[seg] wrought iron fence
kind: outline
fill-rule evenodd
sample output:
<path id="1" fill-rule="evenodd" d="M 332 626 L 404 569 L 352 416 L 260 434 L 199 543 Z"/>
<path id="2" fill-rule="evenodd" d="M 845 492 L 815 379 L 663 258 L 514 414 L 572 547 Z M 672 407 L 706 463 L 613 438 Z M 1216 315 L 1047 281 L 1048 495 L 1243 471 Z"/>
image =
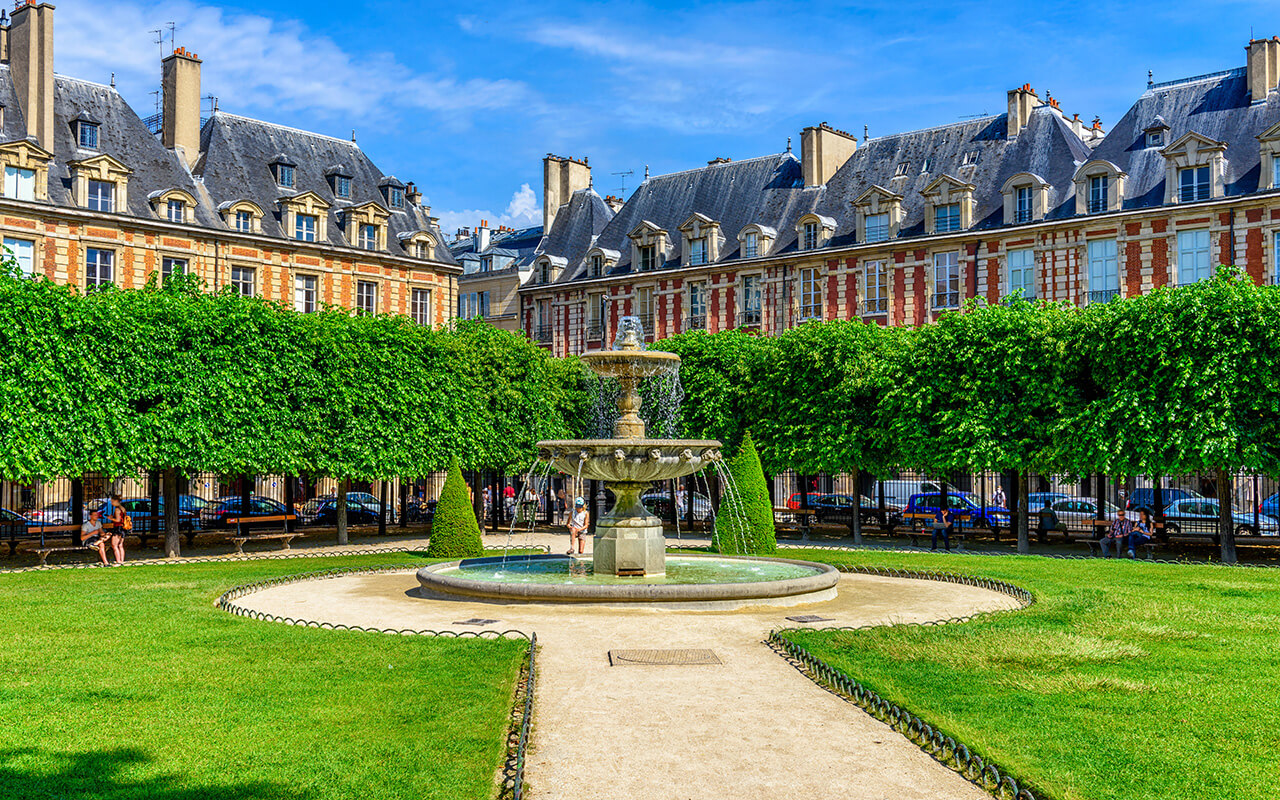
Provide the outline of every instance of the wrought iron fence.
<path id="1" fill-rule="evenodd" d="M 1087 304 L 1098 303 L 1105 303 L 1120 295 L 1119 289 L 1109 289 L 1107 290 L 1090 291 L 1085 293 L 1085 299 Z"/>

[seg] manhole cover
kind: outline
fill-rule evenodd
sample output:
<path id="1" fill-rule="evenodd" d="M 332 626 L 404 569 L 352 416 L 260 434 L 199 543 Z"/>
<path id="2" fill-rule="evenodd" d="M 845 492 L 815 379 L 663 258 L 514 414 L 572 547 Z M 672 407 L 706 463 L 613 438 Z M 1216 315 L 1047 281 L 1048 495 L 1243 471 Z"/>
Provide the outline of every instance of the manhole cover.
<path id="1" fill-rule="evenodd" d="M 499 620 L 493 619 L 472 618 L 467 620 L 456 622 L 453 624 L 460 625 L 471 625 L 480 626 L 493 624 L 499 622 Z"/>
<path id="2" fill-rule="evenodd" d="M 706 649 L 639 649 L 635 650 L 609 650 L 611 666 L 630 665 L 718 665 L 723 664 L 713 651 Z"/>
<path id="3" fill-rule="evenodd" d="M 835 621 L 831 618 L 827 618 L 816 615 L 799 615 L 797 616 L 790 616 L 786 617 L 787 620 L 800 623 L 813 623 L 818 622 Z"/>

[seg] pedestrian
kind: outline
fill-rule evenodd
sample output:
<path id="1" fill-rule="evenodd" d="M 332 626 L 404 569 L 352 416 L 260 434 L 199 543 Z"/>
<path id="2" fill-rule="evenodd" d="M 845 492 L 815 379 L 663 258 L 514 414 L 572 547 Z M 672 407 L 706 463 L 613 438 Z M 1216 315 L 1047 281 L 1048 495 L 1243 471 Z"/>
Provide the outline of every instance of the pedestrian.
<path id="1" fill-rule="evenodd" d="M 124 537 L 126 533 L 132 530 L 132 521 L 123 505 L 120 494 L 114 494 L 110 497 L 108 543 L 115 558 L 116 565 L 124 563 Z"/>
<path id="2" fill-rule="evenodd" d="M 569 513 L 568 502 L 565 490 L 562 486 L 556 493 L 556 503 L 555 507 L 556 515 L 556 524 L 564 524 L 568 521 Z"/>
<path id="3" fill-rule="evenodd" d="M 515 515 L 515 504 L 516 490 L 512 484 L 507 484 L 503 490 L 503 501 L 506 514 L 509 519 L 513 519 Z"/>
<path id="4" fill-rule="evenodd" d="M 935 510 L 932 535 L 931 551 L 936 551 L 938 537 L 941 532 L 946 552 L 950 550 L 949 539 L 953 523 L 951 510 L 948 506 L 948 498 L 942 496 L 939 500 L 939 508 Z"/>
<path id="5" fill-rule="evenodd" d="M 678 486 L 675 495 L 675 504 L 676 518 L 679 519 L 685 515 L 687 509 L 686 502 L 687 496 L 686 491 L 682 486 Z"/>
<path id="6" fill-rule="evenodd" d="M 484 514 L 487 518 L 491 513 L 491 494 L 489 486 L 485 485 L 482 495 L 483 499 L 483 508 Z"/>
<path id="7" fill-rule="evenodd" d="M 1128 537 L 1128 553 L 1131 558 L 1137 559 L 1136 545 L 1150 543 L 1154 538 L 1154 527 L 1148 510 L 1144 507 L 1138 510 L 1139 517 Z"/>
<path id="8" fill-rule="evenodd" d="M 994 506 L 1001 508 L 1007 508 L 1006 504 L 1007 500 L 1002 484 L 997 484 L 991 499 Z"/>
<path id="9" fill-rule="evenodd" d="M 1059 518 L 1052 506 L 1049 498 L 1045 498 L 1043 506 L 1039 513 L 1039 541 L 1043 543 L 1047 540 L 1049 533 L 1058 529 L 1060 524 Z"/>
<path id="10" fill-rule="evenodd" d="M 1100 549 L 1104 557 L 1110 557 L 1109 553 L 1113 544 L 1118 558 L 1119 557 L 1121 543 L 1127 542 L 1133 528 L 1133 522 L 1126 519 L 1126 513 L 1124 509 L 1120 508 L 1115 519 L 1105 535 L 1100 539 Z"/>
<path id="11" fill-rule="evenodd" d="M 83 546 L 97 551 L 104 567 L 108 565 L 106 547 L 107 543 L 101 518 L 102 514 L 100 509 L 96 509 L 89 512 L 89 519 L 81 525 L 81 542 Z"/>
<path id="12" fill-rule="evenodd" d="M 567 555 L 573 555 L 575 542 L 576 542 L 578 555 L 584 554 L 585 542 L 587 538 L 590 518 L 584 498 L 578 496 L 574 502 L 574 510 L 569 519 L 568 527 L 570 538 L 570 543 Z"/>

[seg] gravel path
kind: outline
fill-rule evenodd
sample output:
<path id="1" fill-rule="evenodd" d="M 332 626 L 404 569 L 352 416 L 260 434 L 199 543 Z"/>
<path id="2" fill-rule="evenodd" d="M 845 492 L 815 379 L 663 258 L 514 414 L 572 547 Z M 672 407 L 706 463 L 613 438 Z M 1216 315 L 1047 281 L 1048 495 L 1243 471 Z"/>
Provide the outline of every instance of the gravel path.
<path id="1" fill-rule="evenodd" d="M 485 627 L 537 632 L 541 646 L 535 730 L 527 772 L 532 798 L 684 800 L 722 798 L 968 798 L 982 800 L 987 795 L 932 759 L 895 732 L 852 705 L 819 688 L 761 643 L 770 629 L 792 625 L 785 616 L 816 613 L 839 625 L 917 621 L 1016 607 L 1011 597 L 961 584 L 843 574 L 836 600 L 794 608 L 759 607 L 729 612 L 492 604 L 422 598 L 412 573 L 337 577 L 276 587 L 241 598 L 238 604 L 280 615 L 371 626 L 474 630 L 454 623 L 473 618 L 499 620 Z M 691 666 L 610 665 L 610 649 L 658 649 L 695 648 L 713 650 L 722 664 Z"/>

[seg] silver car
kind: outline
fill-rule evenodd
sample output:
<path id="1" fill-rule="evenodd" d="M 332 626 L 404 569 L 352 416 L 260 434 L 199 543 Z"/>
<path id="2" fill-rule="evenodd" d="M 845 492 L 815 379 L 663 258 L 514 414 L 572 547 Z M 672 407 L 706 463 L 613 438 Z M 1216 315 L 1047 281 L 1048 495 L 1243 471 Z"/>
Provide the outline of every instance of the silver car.
<path id="1" fill-rule="evenodd" d="M 1175 501 L 1168 506 L 1165 512 L 1166 530 L 1170 535 L 1193 534 L 1209 536 L 1216 540 L 1218 536 L 1218 525 L 1220 506 L 1216 499 L 1208 498 L 1184 498 Z M 1263 535 L 1268 536 L 1280 535 L 1280 523 L 1273 517 L 1266 515 L 1259 515 L 1256 530 L 1253 515 L 1235 512 L 1231 515 L 1235 526 L 1235 534 L 1239 536 Z"/>

